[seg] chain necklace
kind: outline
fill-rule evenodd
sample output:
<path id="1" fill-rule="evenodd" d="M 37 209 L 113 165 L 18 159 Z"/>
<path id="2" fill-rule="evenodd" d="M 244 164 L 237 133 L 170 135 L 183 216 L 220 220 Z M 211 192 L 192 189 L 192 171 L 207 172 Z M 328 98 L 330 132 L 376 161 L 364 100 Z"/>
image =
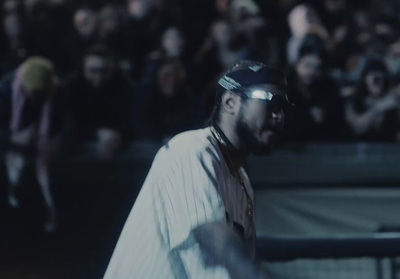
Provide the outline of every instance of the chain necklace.
<path id="1" fill-rule="evenodd" d="M 211 123 L 210 128 L 211 132 L 213 136 L 217 141 L 219 145 L 225 160 L 232 175 L 236 180 L 240 184 L 241 188 L 245 195 L 247 200 L 247 205 L 246 212 L 248 216 L 251 216 L 253 212 L 253 204 L 250 196 L 246 188 L 243 180 L 239 172 L 240 167 L 233 159 L 231 154 L 233 150 L 233 146 L 219 127 L 216 123 Z"/>

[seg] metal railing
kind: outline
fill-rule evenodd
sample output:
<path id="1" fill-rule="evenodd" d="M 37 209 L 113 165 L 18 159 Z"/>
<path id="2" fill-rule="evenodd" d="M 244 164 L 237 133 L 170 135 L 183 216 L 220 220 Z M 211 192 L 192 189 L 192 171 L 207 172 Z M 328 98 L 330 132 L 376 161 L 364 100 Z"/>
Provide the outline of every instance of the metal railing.
<path id="1" fill-rule="evenodd" d="M 371 279 L 396 279 L 400 278 L 400 233 L 377 233 L 375 234 L 350 234 L 325 237 L 271 236 L 263 235 L 258 237 L 258 242 L 257 247 L 259 259 L 263 260 L 263 267 L 269 278 L 282 279 L 306 279 L 354 278 Z"/>

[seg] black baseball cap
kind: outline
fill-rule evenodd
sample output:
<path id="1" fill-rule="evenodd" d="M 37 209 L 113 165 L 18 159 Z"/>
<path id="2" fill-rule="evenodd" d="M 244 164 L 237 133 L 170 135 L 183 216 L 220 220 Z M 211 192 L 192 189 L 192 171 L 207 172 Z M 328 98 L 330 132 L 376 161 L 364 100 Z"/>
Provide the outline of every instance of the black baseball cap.
<path id="1" fill-rule="evenodd" d="M 240 61 L 232 66 L 218 81 L 217 94 L 221 94 L 227 90 L 236 93 L 245 95 L 250 98 L 258 99 L 267 101 L 271 101 L 274 96 L 278 96 L 287 101 L 287 96 L 286 92 L 287 88 L 287 82 L 284 73 L 280 70 L 266 65 L 260 62 L 252 61 Z M 266 90 L 261 86 L 265 84 L 274 85 L 275 90 L 270 89 Z"/>

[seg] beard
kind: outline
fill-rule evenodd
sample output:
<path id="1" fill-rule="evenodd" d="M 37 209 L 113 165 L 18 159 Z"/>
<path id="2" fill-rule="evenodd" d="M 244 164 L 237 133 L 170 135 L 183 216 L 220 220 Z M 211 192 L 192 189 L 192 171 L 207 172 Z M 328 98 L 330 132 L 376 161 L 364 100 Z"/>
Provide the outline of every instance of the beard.
<path id="1" fill-rule="evenodd" d="M 238 121 L 237 121 L 235 129 L 237 134 L 240 139 L 242 145 L 251 153 L 255 155 L 265 155 L 270 153 L 272 149 L 272 144 L 271 142 L 267 143 L 264 143 L 260 142 L 251 130 L 249 126 L 246 122 L 244 118 L 244 114 L 242 108 L 239 113 Z"/>

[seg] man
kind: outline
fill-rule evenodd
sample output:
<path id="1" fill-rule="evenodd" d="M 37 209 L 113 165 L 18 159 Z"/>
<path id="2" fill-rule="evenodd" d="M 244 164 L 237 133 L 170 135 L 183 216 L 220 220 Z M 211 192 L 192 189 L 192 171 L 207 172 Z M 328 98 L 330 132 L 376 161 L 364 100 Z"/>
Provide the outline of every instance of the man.
<path id="1" fill-rule="evenodd" d="M 278 132 L 282 127 L 284 119 L 282 104 L 286 99 L 286 81 L 283 73 L 257 62 L 243 61 L 234 65 L 218 82 L 216 104 L 209 127 L 200 130 L 185 132 L 175 137 L 158 152 L 145 182 L 125 225 L 105 275 L 105 279 L 116 278 L 120 279 L 137 278 L 264 278 L 260 269 L 253 261 L 255 253 L 255 232 L 254 228 L 253 191 L 243 165 L 246 158 L 250 153 L 263 153 L 269 151 Z"/>
<path id="2" fill-rule="evenodd" d="M 18 208 L 20 204 L 17 190 L 28 167 L 34 165 L 36 173 L 36 177 L 43 195 L 47 211 L 46 222 L 43 229 L 52 233 L 56 228 L 56 212 L 53 198 L 51 192 L 50 178 L 49 176 L 52 159 L 61 149 L 67 138 L 71 125 L 68 114 L 65 96 L 62 92 L 62 88 L 57 81 L 53 64 L 50 60 L 40 57 L 30 57 L 14 71 L 5 76 L 0 82 L 0 155 L 4 158 L 9 182 L 8 197 L 9 204 L 14 208 Z"/>
<path id="3" fill-rule="evenodd" d="M 83 70 L 73 75 L 67 82 L 67 87 L 71 100 L 73 112 L 77 120 L 77 131 L 79 140 L 84 141 L 92 141 L 96 142 L 96 156 L 102 159 L 110 159 L 114 157 L 121 146 L 123 141 L 130 136 L 131 122 L 131 101 L 133 98 L 133 87 L 129 81 L 123 77 L 122 73 L 118 71 L 115 58 L 111 50 L 102 45 L 95 45 L 90 48 L 85 55 L 83 61 Z"/>

